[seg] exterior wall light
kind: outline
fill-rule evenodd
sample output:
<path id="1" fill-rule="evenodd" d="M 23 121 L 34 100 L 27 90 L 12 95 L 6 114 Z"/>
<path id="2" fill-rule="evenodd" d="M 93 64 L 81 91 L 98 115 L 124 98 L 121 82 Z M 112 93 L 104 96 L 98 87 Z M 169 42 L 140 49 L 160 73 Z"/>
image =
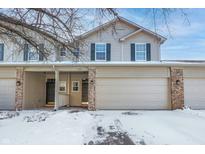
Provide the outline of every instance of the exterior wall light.
<path id="1" fill-rule="evenodd" d="M 179 85 L 180 84 L 180 80 L 176 80 L 176 85 Z"/>
<path id="2" fill-rule="evenodd" d="M 16 86 L 20 86 L 21 84 L 20 80 L 19 82 L 18 80 L 16 83 Z"/>

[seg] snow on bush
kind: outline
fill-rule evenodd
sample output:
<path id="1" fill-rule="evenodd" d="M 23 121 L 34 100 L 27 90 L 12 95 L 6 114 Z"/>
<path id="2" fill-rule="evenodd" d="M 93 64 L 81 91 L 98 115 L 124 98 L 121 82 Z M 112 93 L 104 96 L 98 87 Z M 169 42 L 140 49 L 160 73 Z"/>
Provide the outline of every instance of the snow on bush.
<path id="1" fill-rule="evenodd" d="M 19 116 L 19 112 L 13 111 L 4 111 L 0 112 L 0 120 L 12 118 L 16 116 Z"/>
<path id="2" fill-rule="evenodd" d="M 204 112 L 200 112 L 200 110 L 192 110 L 192 109 L 188 107 L 184 107 L 182 111 L 183 113 L 187 113 L 192 115 L 195 116 L 203 118 L 205 118 L 205 113 Z"/>
<path id="3" fill-rule="evenodd" d="M 26 116 L 24 117 L 24 121 L 29 122 L 40 122 L 47 121 L 45 120 L 49 117 L 49 113 L 47 112 L 39 112 L 41 113 L 36 113 L 32 115 Z"/>

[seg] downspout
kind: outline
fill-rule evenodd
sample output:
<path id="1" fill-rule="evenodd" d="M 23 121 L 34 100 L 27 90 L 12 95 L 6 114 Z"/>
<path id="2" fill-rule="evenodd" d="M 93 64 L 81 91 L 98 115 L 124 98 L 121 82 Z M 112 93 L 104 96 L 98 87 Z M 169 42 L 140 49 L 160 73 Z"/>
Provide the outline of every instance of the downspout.
<path id="1" fill-rule="evenodd" d="M 124 59 L 123 56 L 124 58 L 124 51 L 123 40 L 121 43 L 121 61 L 125 60 Z"/>
<path id="2" fill-rule="evenodd" d="M 55 74 L 55 99 L 54 110 L 55 112 L 58 108 L 59 98 L 58 92 L 59 88 L 58 90 L 59 84 L 59 72 L 55 67 L 55 65 L 53 65 L 53 67 Z"/>

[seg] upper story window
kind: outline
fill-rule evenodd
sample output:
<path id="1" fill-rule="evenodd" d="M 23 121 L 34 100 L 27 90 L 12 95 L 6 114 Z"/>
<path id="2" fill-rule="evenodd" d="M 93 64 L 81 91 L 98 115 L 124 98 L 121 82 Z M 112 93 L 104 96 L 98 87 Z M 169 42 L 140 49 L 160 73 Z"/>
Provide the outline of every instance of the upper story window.
<path id="1" fill-rule="evenodd" d="M 3 61 L 4 59 L 4 44 L 2 43 L 0 43 L 0 61 Z"/>
<path id="2" fill-rule="evenodd" d="M 31 45 L 29 44 L 24 44 L 24 58 L 23 56 L 24 61 L 43 61 L 44 59 L 44 54 L 43 56 L 44 52 L 44 44 L 39 44 L 39 51 L 37 51 L 37 49 Z"/>
<path id="3" fill-rule="evenodd" d="M 80 52 L 79 48 L 76 48 L 73 52 L 74 56 L 77 58 L 79 58 L 80 54 Z"/>
<path id="4" fill-rule="evenodd" d="M 66 55 L 66 49 L 65 48 L 61 48 L 60 52 L 60 56 L 63 57 L 67 56 Z"/>
<path id="5" fill-rule="evenodd" d="M 28 61 L 35 61 L 39 60 L 39 55 L 37 51 L 35 51 L 37 50 L 33 48 L 35 47 L 29 46 L 28 53 Z"/>
<path id="6" fill-rule="evenodd" d="M 145 61 L 146 59 L 146 44 L 144 43 L 136 43 L 135 46 L 135 60 L 138 61 Z"/>
<path id="7" fill-rule="evenodd" d="M 95 46 L 95 60 L 98 61 L 106 61 L 106 44 L 104 43 L 96 43 Z"/>

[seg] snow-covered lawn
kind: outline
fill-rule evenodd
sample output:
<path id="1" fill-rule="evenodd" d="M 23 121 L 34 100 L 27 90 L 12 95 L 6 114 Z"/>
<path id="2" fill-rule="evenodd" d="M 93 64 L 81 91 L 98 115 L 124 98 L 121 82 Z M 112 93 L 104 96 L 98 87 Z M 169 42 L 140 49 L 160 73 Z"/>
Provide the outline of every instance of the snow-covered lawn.
<path id="1" fill-rule="evenodd" d="M 73 109 L 61 110 L 55 112 L 51 111 L 26 111 L 14 112 L 0 111 L 0 144 L 205 144 L 205 110 L 196 111 L 187 109 L 183 110 L 167 111 L 127 111 L 116 111 L 112 110 L 106 111 L 92 111 Z"/>

